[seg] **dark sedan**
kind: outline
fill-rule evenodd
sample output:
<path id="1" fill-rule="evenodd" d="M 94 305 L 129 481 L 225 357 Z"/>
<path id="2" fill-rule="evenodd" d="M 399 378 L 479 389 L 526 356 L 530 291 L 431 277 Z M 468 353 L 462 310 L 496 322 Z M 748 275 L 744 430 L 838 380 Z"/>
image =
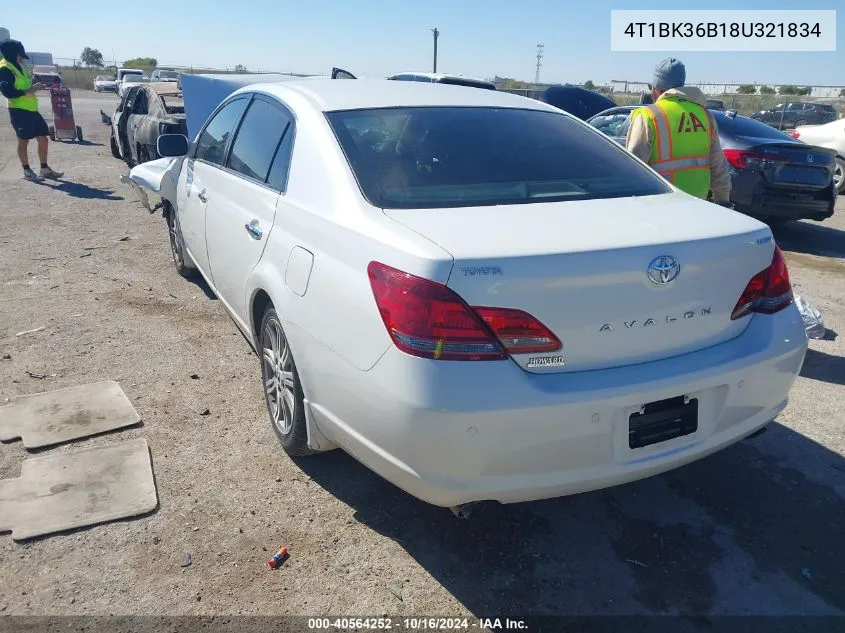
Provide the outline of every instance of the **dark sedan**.
<path id="1" fill-rule="evenodd" d="M 837 115 L 836 109 L 832 105 L 815 103 L 793 102 L 778 105 L 770 109 L 754 113 L 751 118 L 768 124 L 782 130 L 810 124 L 823 124 L 836 119 Z"/>
<path id="2" fill-rule="evenodd" d="M 791 220 L 808 219 L 821 221 L 833 215 L 836 193 L 833 177 L 836 152 L 826 148 L 807 145 L 768 125 L 750 118 L 737 115 L 734 111 L 723 112 L 710 110 L 719 128 L 720 142 L 729 165 L 732 179 L 731 201 L 736 210 L 775 224 Z M 619 106 L 603 111 L 586 121 L 624 146 L 631 112 L 639 106 Z"/>

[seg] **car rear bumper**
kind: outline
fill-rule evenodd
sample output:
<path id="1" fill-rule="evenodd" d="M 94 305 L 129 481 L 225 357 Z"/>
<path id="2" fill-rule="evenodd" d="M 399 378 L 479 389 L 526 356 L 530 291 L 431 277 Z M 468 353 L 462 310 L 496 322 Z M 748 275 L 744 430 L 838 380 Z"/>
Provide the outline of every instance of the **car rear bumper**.
<path id="1" fill-rule="evenodd" d="M 731 198 L 737 210 L 756 217 L 771 218 L 823 220 L 833 216 L 836 198 L 833 183 L 826 187 L 802 189 L 767 185 L 757 174 L 733 172 Z"/>
<path id="2" fill-rule="evenodd" d="M 697 460 L 753 433 L 776 417 L 786 405 L 788 392 L 803 363 L 807 342 L 800 314 L 794 306 L 772 316 L 754 316 L 743 334 L 732 341 L 676 358 L 622 368 L 575 373 L 538 375 L 525 372 L 512 362 L 438 362 L 409 357 L 392 347 L 370 371 L 364 373 L 341 361 L 308 373 L 312 411 L 320 431 L 370 468 L 409 493 L 435 505 L 451 506 L 483 499 L 507 503 L 562 496 L 616 485 L 654 475 Z M 629 416 L 645 404 L 683 395 L 699 399 L 698 430 L 691 434 L 642 448 L 629 449 Z M 309 367 L 320 360 L 311 355 Z"/>

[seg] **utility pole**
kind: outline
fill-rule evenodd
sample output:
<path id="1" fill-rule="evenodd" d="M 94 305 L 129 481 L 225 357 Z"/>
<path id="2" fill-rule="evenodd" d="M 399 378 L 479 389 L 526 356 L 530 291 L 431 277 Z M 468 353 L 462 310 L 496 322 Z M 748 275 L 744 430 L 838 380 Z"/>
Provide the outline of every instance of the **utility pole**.
<path id="1" fill-rule="evenodd" d="M 539 85 L 540 77 L 540 71 L 542 64 L 544 45 L 542 44 L 537 44 L 536 66 L 535 81 L 535 85 Z"/>
<path id="2" fill-rule="evenodd" d="M 438 28 L 432 29 L 433 37 L 433 72 L 436 73 L 437 71 L 438 41 L 438 38 L 440 33 Z"/>

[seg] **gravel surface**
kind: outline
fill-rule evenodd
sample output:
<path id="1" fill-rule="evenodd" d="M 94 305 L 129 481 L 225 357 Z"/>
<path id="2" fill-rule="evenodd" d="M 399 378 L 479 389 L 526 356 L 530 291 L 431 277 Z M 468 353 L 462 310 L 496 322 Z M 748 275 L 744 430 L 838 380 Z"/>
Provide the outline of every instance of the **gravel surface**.
<path id="1" fill-rule="evenodd" d="M 173 271 L 164 220 L 146 213 L 119 179 L 127 168 L 111 156 L 98 109 L 112 111 L 116 97 L 76 91 L 75 109 L 86 143 L 51 143 L 51 166 L 67 172 L 63 183 L 42 185 L 21 181 L 6 112 L 0 114 L 0 399 L 106 379 L 118 380 L 142 417 L 141 426 L 52 449 L 63 452 L 138 436 L 149 440 L 161 507 L 149 516 L 19 543 L 0 536 L 0 610 L 5 614 L 281 614 L 494 616 L 504 614 L 841 614 L 845 609 L 845 424 L 845 344 L 842 339 L 814 341 L 786 412 L 762 435 L 672 473 L 609 490 L 538 503 L 481 507 L 468 522 L 411 498 L 339 451 L 295 461 L 284 455 L 272 431 L 263 401 L 257 359 L 208 288 L 181 278 Z M 845 201 L 841 199 L 837 216 L 823 223 L 799 222 L 778 231 L 797 290 L 822 311 L 828 329 L 845 333 Z M 0 478 L 16 478 L 27 452 L 16 442 L 0 445 Z M 281 544 L 290 548 L 290 559 L 277 571 L 265 565 Z"/>

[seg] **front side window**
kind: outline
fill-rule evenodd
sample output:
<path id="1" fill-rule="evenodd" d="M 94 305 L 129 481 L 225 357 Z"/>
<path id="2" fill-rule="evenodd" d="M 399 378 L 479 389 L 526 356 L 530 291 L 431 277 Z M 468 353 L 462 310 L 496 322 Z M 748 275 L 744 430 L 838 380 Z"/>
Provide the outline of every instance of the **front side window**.
<path id="1" fill-rule="evenodd" d="M 215 114 L 202 133 L 197 143 L 195 158 L 199 160 L 203 160 L 216 165 L 222 165 L 225 155 L 225 151 L 228 141 L 248 102 L 247 98 L 243 97 L 231 101 Z"/>
<path id="2" fill-rule="evenodd" d="M 233 144 L 227 166 L 231 169 L 250 178 L 263 182 L 266 180 L 276 150 L 289 122 L 289 117 L 279 108 L 265 100 L 256 98 L 252 102 L 244 117 Z"/>
<path id="3" fill-rule="evenodd" d="M 631 112 L 623 112 L 613 113 L 606 115 L 598 116 L 591 120 L 590 124 L 597 129 L 608 136 L 615 137 L 621 136 L 623 132 L 623 127 L 627 132 L 627 123 L 630 117 Z"/>
<path id="4" fill-rule="evenodd" d="M 347 158 L 364 196 L 375 206 L 385 208 L 419 208 L 476 206 L 653 195 L 672 191 L 661 178 L 639 163 L 612 141 L 563 114 L 529 109 L 469 107 L 413 107 L 329 112 L 327 117 Z"/>

